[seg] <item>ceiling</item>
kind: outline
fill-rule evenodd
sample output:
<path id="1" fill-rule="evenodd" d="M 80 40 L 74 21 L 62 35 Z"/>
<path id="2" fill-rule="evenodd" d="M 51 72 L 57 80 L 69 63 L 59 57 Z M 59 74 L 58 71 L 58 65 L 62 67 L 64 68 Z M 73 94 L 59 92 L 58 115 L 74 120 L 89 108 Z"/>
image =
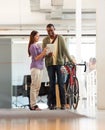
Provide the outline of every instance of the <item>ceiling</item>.
<path id="1" fill-rule="evenodd" d="M 17 13 L 16 22 L 14 18 L 12 19 L 14 20 L 8 19 L 3 21 L 7 21 L 7 23 L 1 22 L 0 25 L 0 33 L 1 35 L 8 34 L 29 34 L 30 31 L 34 28 L 38 30 L 43 34 L 45 34 L 45 28 L 47 23 L 52 22 L 56 26 L 57 30 L 61 32 L 62 33 L 70 33 L 75 34 L 76 22 L 76 18 L 75 6 L 76 0 L 75 1 L 69 0 L 47 0 L 43 1 L 43 0 L 15 0 L 15 2 L 16 2 L 17 1 L 18 7 L 16 5 L 17 9 Z M 82 33 L 87 34 L 96 34 L 96 9 L 95 4 L 96 6 L 96 0 L 83 0 L 82 3 Z M 15 15 L 10 12 L 11 17 L 13 17 Z M 14 1 L 12 0 L 11 0 L 12 4 Z M 8 10 L 7 14 L 9 12 L 9 8 Z M 16 9 L 15 7 L 14 14 Z M 4 17 L 3 18 L 1 17 L 2 21 Z M 5 8 L 8 8 L 8 4 L 7 7 Z M 15 5 L 16 3 L 15 3 L 13 4 Z M 35 18 L 36 15 L 36 20 Z M 90 5 L 89 3 L 90 1 Z M 1 7 L 0 9 L 1 11 Z M 29 16 L 29 20 L 28 18 Z M 25 5 L 27 6 L 24 6 Z"/>

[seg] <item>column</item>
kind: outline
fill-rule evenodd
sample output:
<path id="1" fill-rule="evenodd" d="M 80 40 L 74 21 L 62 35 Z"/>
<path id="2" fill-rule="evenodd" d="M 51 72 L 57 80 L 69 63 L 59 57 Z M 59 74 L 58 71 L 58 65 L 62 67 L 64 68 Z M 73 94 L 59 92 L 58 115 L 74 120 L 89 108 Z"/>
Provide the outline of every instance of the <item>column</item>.
<path id="1" fill-rule="evenodd" d="M 1 38 L 0 41 L 0 108 L 11 108 L 12 100 L 12 90 L 11 79 L 12 81 L 11 76 L 11 39 L 6 38 L 8 39 Z"/>
<path id="2" fill-rule="evenodd" d="M 96 26 L 97 24 L 96 30 L 97 34 L 96 32 L 96 52 L 97 64 L 96 68 L 97 66 L 97 108 L 100 109 L 104 109 L 105 111 L 105 0 L 97 0 L 96 16 Z"/>
<path id="3" fill-rule="evenodd" d="M 82 33 L 81 29 L 82 31 L 81 25 L 82 27 L 81 23 L 82 25 L 82 16 L 81 18 L 82 14 L 82 9 L 81 4 L 82 6 L 82 0 L 76 0 L 76 19 L 75 17 L 76 21 L 76 59 L 77 63 L 80 63 L 81 61 L 81 31 Z M 83 82 L 81 79 L 81 72 L 80 68 L 78 69 L 77 70 L 77 75 L 79 82 L 79 92 L 81 100 L 83 97 L 83 87 L 82 89 L 83 85 L 82 86 Z"/>
<path id="4" fill-rule="evenodd" d="M 81 20 L 82 22 L 81 13 L 81 0 L 76 0 L 76 45 L 77 49 L 76 54 L 77 54 L 76 57 L 77 62 L 80 62 L 81 58 Z"/>

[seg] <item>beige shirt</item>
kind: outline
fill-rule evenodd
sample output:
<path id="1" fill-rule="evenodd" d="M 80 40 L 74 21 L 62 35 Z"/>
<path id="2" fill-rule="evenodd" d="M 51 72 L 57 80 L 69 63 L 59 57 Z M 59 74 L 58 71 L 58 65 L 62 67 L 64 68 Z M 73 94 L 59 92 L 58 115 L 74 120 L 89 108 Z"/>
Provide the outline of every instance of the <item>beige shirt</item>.
<path id="1" fill-rule="evenodd" d="M 53 65 L 56 65 L 57 63 L 58 50 L 58 37 L 57 37 L 53 44 L 54 44 L 53 57 Z M 53 40 L 54 39 L 50 39 L 50 44 Z"/>

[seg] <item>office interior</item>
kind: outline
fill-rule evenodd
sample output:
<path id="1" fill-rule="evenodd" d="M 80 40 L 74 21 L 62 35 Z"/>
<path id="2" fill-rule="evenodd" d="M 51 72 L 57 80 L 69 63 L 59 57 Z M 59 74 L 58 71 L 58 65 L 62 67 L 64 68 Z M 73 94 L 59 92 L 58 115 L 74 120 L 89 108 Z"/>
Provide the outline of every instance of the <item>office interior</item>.
<path id="1" fill-rule="evenodd" d="M 18 114 L 21 110 L 25 115 L 27 111 L 29 117 L 23 119 L 23 114 L 20 114 L 20 117 L 18 119 L 14 119 L 14 114 L 10 116 L 11 120 L 5 119 L 0 119 L 0 129 L 4 124 L 3 130 L 7 130 L 7 124 L 9 124 L 8 127 L 9 130 L 20 127 L 20 129 L 34 129 L 35 127 L 40 130 L 43 128 L 45 129 L 51 129 L 54 125 L 57 130 L 62 129 L 70 129 L 75 130 L 84 129 L 92 129 L 96 130 L 100 129 L 103 130 L 105 126 L 104 125 L 105 106 L 104 97 L 105 88 L 104 85 L 105 84 L 104 75 L 104 54 L 104 38 L 105 40 L 104 33 L 105 30 L 104 25 L 105 21 L 104 14 L 105 0 L 73 0 L 45 0 L 47 1 L 39 0 L 10 0 L 8 5 L 6 0 L 0 0 L 0 18 L 1 16 L 0 25 L 0 85 L 0 111 L 2 116 L 6 115 L 5 114 L 5 110 L 9 113 L 15 110 Z M 46 29 L 46 25 L 49 23 L 53 23 L 56 29 L 56 33 L 60 34 L 64 37 L 66 45 L 71 56 L 75 58 L 77 63 L 86 63 L 86 73 L 83 66 L 77 66 L 77 76 L 79 81 L 80 93 L 80 97 L 79 104 L 77 110 L 63 110 L 67 112 L 69 111 L 74 114 L 78 114 L 88 116 L 81 118 L 73 118 L 64 118 L 63 120 L 59 117 L 54 117 L 53 121 L 49 119 L 49 122 L 47 119 L 50 117 L 45 117 L 36 119 L 35 117 L 31 119 L 31 114 L 36 114 L 36 112 L 30 111 L 28 107 L 29 101 L 27 94 L 27 84 L 25 79 L 24 81 L 25 76 L 30 75 L 30 66 L 31 60 L 28 55 L 27 50 L 29 39 L 30 32 L 33 30 L 39 31 L 40 37 L 39 44 L 42 44 L 42 40 L 47 34 Z M 37 102 L 42 109 L 42 112 L 47 112 L 47 111 L 51 114 L 57 112 L 61 114 L 61 110 L 50 111 L 47 107 L 47 92 L 46 93 L 39 95 Z M 49 79 L 47 73 L 46 67 L 44 67 L 42 81 L 42 87 L 45 87 L 44 91 L 47 91 L 49 86 Z M 89 127 L 84 127 L 88 121 Z M 42 125 L 42 128 L 40 125 L 40 120 Z M 22 126 L 20 122 L 24 122 Z M 59 102 L 59 97 L 57 101 Z M 57 104 L 59 107 L 59 103 Z M 34 128 L 31 126 L 35 126 Z"/>

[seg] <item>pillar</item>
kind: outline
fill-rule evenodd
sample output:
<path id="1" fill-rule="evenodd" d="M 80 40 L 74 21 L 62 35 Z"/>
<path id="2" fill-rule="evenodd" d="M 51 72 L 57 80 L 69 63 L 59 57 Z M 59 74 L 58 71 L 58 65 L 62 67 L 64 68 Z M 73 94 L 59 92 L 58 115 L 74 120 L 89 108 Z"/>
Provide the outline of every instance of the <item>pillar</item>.
<path id="1" fill-rule="evenodd" d="M 1 38 L 0 39 L 0 108 L 11 108 L 12 102 L 12 90 L 11 83 L 12 79 L 11 76 L 12 78 L 11 73 L 11 39 L 5 38 L 7 39 Z"/>
<path id="2" fill-rule="evenodd" d="M 97 108 L 100 109 L 104 109 L 105 111 L 105 0 L 97 0 L 96 16 L 96 26 L 97 24 L 96 31 L 96 51 L 97 67 L 96 65 L 97 69 Z"/>

